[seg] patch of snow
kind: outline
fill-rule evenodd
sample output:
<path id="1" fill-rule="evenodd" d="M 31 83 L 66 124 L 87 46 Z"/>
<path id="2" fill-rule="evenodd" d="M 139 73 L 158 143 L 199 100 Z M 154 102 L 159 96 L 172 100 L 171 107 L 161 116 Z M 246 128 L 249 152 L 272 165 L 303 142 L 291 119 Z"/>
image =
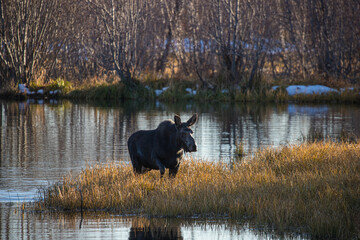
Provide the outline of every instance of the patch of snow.
<path id="1" fill-rule="evenodd" d="M 148 90 L 152 89 L 149 87 L 151 86 L 146 85 L 145 88 Z"/>
<path id="2" fill-rule="evenodd" d="M 162 94 L 164 92 L 161 90 L 156 89 L 155 91 L 155 95 L 158 96 Z"/>
<path id="3" fill-rule="evenodd" d="M 37 94 L 44 94 L 44 90 L 43 89 L 39 89 L 37 92 Z"/>
<path id="4" fill-rule="evenodd" d="M 227 89 L 223 89 L 222 88 L 221 93 L 226 94 L 224 93 L 229 93 L 229 90 Z"/>
<path id="5" fill-rule="evenodd" d="M 49 94 L 52 95 L 54 94 L 54 91 L 49 91 Z"/>
<path id="6" fill-rule="evenodd" d="M 196 95 L 197 91 L 195 90 L 190 89 L 192 88 L 187 88 L 185 89 L 188 93 L 188 94 L 192 95 Z"/>
<path id="7" fill-rule="evenodd" d="M 160 90 L 160 89 L 155 90 L 155 95 L 158 96 L 160 95 L 168 89 L 170 87 L 165 87 Z"/>
<path id="8" fill-rule="evenodd" d="M 299 85 L 291 85 L 286 88 L 287 91 L 290 96 L 297 94 L 323 94 L 333 92 L 339 93 L 338 92 L 336 89 L 331 88 L 321 85 L 313 85 L 309 86 Z"/>
<path id="9" fill-rule="evenodd" d="M 330 88 L 326 86 L 320 85 L 311 85 L 307 86 L 303 85 L 291 85 L 287 87 L 286 90 L 289 96 L 292 96 L 298 94 L 306 94 L 304 95 L 311 94 L 324 94 L 333 92 L 334 93 L 339 93 L 339 91 L 333 88 Z M 274 91 L 280 88 L 278 87 L 280 86 L 273 86 L 272 89 Z"/>
<path id="10" fill-rule="evenodd" d="M 26 86 L 25 84 L 18 84 L 18 88 L 21 93 L 29 92 L 29 90 Z"/>

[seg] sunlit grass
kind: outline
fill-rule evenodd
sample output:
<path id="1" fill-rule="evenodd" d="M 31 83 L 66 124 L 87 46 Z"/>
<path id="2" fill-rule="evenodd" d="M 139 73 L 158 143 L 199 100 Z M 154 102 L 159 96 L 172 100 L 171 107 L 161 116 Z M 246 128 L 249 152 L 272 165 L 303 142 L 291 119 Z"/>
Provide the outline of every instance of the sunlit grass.
<path id="1" fill-rule="evenodd" d="M 313 236 L 328 237 L 347 237 L 352 234 L 359 234 L 360 204 L 360 144 L 317 142 L 272 149 L 262 150 L 238 163 L 227 164 L 219 162 L 215 163 L 196 159 L 189 159 L 183 162 L 175 179 L 165 177 L 160 180 L 158 171 L 152 171 L 144 175 L 134 176 L 131 166 L 124 164 L 87 167 L 79 176 L 68 176 L 61 182 L 41 191 L 43 207 L 61 210 L 79 211 L 83 203 L 83 209 L 115 211 L 123 214 L 128 213 L 144 214 L 153 216 L 184 217 L 194 216 L 213 217 L 224 216 L 236 219 L 249 219 L 261 224 L 269 224 L 282 232 L 294 227 Z"/>

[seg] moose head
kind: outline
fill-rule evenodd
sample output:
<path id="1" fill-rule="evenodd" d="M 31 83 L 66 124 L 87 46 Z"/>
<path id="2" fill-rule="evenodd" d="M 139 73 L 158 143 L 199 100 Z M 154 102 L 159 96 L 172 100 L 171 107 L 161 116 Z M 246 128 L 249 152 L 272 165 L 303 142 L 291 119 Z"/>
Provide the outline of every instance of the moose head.
<path id="1" fill-rule="evenodd" d="M 183 148 L 185 152 L 196 152 L 197 150 L 197 146 L 193 137 L 192 136 L 193 132 L 190 128 L 190 126 L 194 125 L 198 119 L 198 115 L 196 113 L 186 122 L 181 123 L 181 118 L 177 115 L 174 116 L 174 120 L 177 131 L 177 135 L 176 138 L 179 145 Z"/>

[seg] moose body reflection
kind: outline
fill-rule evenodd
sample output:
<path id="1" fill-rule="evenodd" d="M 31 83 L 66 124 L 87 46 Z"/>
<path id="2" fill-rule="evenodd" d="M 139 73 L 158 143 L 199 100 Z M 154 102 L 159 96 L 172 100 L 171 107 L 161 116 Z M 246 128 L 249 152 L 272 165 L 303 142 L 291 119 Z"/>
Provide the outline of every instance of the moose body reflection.
<path id="1" fill-rule="evenodd" d="M 161 178 L 165 172 L 165 168 L 169 168 L 169 176 L 175 177 L 178 171 L 180 162 L 183 156 L 184 151 L 189 152 L 197 151 L 197 147 L 194 139 L 192 136 L 193 131 L 189 127 L 195 125 L 199 115 L 195 114 L 186 122 L 182 123 L 180 117 L 176 115 L 174 117 L 174 121 L 168 120 L 161 122 L 157 128 L 153 130 L 143 130 L 133 133 L 128 140 L 128 148 L 134 172 L 139 174 L 154 169 L 160 170 Z"/>
<path id="2" fill-rule="evenodd" d="M 129 240 L 145 240 L 145 239 L 149 240 L 153 239 L 162 240 L 179 240 L 184 239 L 181 232 L 181 221 L 170 221 L 166 219 L 154 219 L 150 220 L 143 218 L 137 218 L 132 221 L 132 225 L 130 229 L 129 236 Z"/>

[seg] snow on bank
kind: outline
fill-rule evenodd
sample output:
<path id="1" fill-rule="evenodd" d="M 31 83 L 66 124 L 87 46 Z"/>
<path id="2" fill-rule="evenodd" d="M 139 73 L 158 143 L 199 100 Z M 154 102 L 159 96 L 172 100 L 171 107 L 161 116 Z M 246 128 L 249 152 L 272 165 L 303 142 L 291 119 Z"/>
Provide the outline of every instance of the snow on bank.
<path id="1" fill-rule="evenodd" d="M 20 84 L 19 83 L 18 88 L 20 92 L 20 93 L 30 95 L 36 94 L 39 95 L 44 95 L 44 89 L 39 89 L 36 93 L 35 91 L 31 91 L 27 88 L 25 84 Z M 56 95 L 61 93 L 61 90 L 57 89 L 58 90 L 50 91 L 49 90 L 49 94 L 52 95 Z"/>
<path id="2" fill-rule="evenodd" d="M 25 95 L 25 93 L 29 95 L 31 95 L 35 93 L 34 91 L 29 91 L 29 90 L 26 86 L 25 84 L 20 84 L 19 83 L 18 88 L 20 92 L 20 93 L 24 93 Z"/>
<path id="3" fill-rule="evenodd" d="M 197 93 L 197 91 L 195 90 L 190 89 L 192 88 L 187 88 L 185 89 L 188 94 L 191 95 L 196 95 Z"/>
<path id="4" fill-rule="evenodd" d="M 302 85 L 291 85 L 287 87 L 286 90 L 289 96 L 292 96 L 298 94 L 306 94 L 304 95 L 311 94 L 319 94 L 336 93 L 340 93 L 337 89 L 331 88 L 321 85 L 312 85 L 308 86 Z M 276 86 L 272 87 L 272 90 L 275 90 L 279 88 L 279 86 Z"/>
<path id="5" fill-rule="evenodd" d="M 292 96 L 298 94 L 306 94 L 304 95 L 319 94 L 338 93 L 338 94 L 347 90 L 351 90 L 350 91 L 354 90 L 354 88 L 342 88 L 339 90 L 322 85 L 311 85 L 307 86 L 303 85 L 291 85 L 286 88 L 286 90 L 289 96 Z M 197 90 L 194 90 L 190 88 L 186 88 L 185 90 L 188 95 L 193 96 L 197 94 Z M 156 97 L 157 96 L 158 96 L 165 92 L 165 91 L 169 89 L 169 87 L 163 87 L 165 88 L 155 90 Z M 229 93 L 229 89 L 222 89 L 220 93 L 225 94 Z M 273 85 L 272 90 L 276 91 L 275 90 L 279 89 L 279 86 L 274 86 Z"/>
<path id="6" fill-rule="evenodd" d="M 165 88 L 155 90 L 155 95 L 158 96 L 160 95 L 168 89 L 170 87 L 163 87 Z"/>

